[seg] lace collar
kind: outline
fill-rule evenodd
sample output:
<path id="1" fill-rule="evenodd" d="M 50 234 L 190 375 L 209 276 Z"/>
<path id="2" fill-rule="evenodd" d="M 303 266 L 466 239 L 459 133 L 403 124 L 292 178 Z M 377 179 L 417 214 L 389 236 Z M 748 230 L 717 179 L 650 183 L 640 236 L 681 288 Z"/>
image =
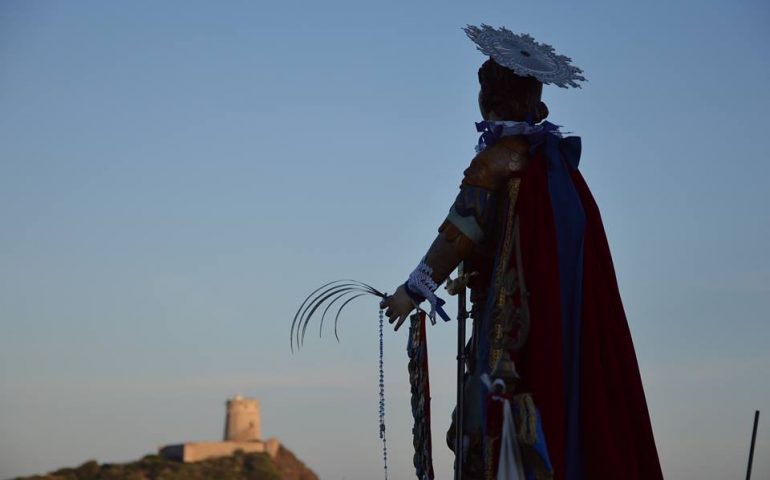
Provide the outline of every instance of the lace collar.
<path id="1" fill-rule="evenodd" d="M 517 135 L 523 135 L 529 137 L 539 137 L 537 143 L 542 143 L 541 137 L 545 134 L 552 134 L 560 138 L 562 134 L 559 130 L 559 126 L 546 121 L 536 124 L 531 123 L 524 121 L 485 121 L 475 123 L 477 130 L 481 135 L 475 149 L 478 154 L 493 145 L 502 137 Z"/>

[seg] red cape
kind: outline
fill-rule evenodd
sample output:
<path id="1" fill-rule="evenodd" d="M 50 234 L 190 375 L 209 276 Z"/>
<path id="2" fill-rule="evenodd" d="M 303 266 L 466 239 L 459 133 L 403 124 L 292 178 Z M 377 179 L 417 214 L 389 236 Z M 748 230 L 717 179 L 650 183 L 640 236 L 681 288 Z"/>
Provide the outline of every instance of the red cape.
<path id="1" fill-rule="evenodd" d="M 580 172 L 574 169 L 571 178 L 580 198 L 586 217 L 584 244 L 580 387 L 581 421 L 581 451 L 583 479 L 655 480 L 663 479 L 635 353 L 618 288 L 611 255 L 598 208 Z M 532 393 L 540 413 L 556 480 L 565 479 L 566 400 L 564 391 L 563 350 L 556 229 L 549 194 L 546 162 L 538 154 L 522 177 L 516 209 L 520 222 L 522 255 L 530 302 L 531 328 L 525 347 L 513 355 L 522 380 L 517 390 Z"/>

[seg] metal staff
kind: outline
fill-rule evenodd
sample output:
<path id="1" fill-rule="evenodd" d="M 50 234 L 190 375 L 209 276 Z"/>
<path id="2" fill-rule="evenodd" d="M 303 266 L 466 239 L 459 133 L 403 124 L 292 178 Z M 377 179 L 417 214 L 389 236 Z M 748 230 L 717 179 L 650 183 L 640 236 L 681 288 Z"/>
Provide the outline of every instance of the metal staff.
<path id="1" fill-rule="evenodd" d="M 754 452 L 760 412 L 761 411 L 757 410 L 754 417 L 753 430 L 749 456 L 747 469 L 746 480 L 750 480 L 752 468 Z"/>
<path id="2" fill-rule="evenodd" d="M 456 466 L 454 480 L 462 480 L 464 459 L 463 442 L 464 433 L 463 429 L 464 417 L 464 380 L 465 366 L 466 320 L 468 316 L 466 305 L 466 286 L 467 280 L 464 276 L 463 271 L 463 263 L 459 263 L 458 270 L 459 291 L 457 291 L 458 301 L 458 310 L 457 314 L 458 320 L 457 354 L 457 386 L 455 442 Z"/>

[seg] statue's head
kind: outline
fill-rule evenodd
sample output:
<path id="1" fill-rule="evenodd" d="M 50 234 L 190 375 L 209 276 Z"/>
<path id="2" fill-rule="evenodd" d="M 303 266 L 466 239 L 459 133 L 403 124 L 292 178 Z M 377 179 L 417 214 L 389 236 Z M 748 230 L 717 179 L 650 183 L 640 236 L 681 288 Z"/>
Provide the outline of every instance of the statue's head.
<path id="1" fill-rule="evenodd" d="M 512 70 L 500 65 L 490 58 L 481 67 L 478 72 L 478 77 L 480 85 L 479 100 L 479 106 L 484 120 L 502 120 L 542 122 L 548 115 L 547 106 L 541 101 L 541 97 L 543 84 L 533 77 L 516 75 Z"/>

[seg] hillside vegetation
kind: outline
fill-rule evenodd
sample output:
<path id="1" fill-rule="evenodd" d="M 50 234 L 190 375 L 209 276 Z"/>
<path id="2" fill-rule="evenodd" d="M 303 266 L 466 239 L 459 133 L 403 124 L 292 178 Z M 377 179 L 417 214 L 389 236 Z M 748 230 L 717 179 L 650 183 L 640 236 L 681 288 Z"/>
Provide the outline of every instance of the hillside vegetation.
<path id="1" fill-rule="evenodd" d="M 271 459 L 266 453 L 244 453 L 240 450 L 231 456 L 191 463 L 183 463 L 165 459 L 156 455 L 149 455 L 137 461 L 124 464 L 99 464 L 95 461 L 89 461 L 76 468 L 63 468 L 45 475 L 26 477 L 19 477 L 15 480 L 318 480 L 317 476 L 284 447 L 281 447 L 275 459 Z"/>

